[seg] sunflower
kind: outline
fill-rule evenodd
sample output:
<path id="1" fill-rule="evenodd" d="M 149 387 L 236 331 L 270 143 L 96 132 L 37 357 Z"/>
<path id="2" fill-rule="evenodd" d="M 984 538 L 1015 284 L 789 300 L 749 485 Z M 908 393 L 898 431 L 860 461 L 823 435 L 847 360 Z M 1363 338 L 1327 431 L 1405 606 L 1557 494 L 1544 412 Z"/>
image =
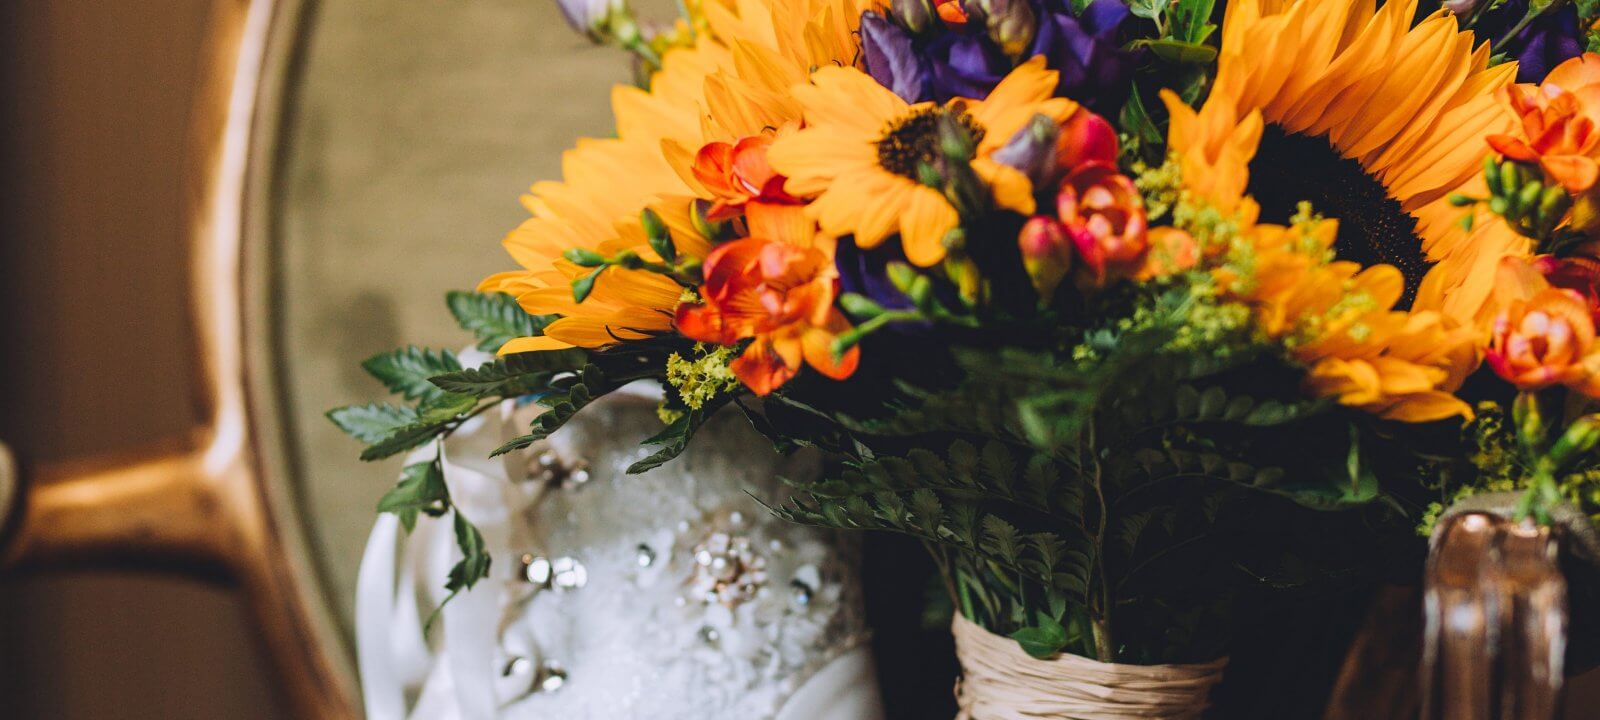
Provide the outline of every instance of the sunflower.
<path id="1" fill-rule="evenodd" d="M 1453 393 L 1477 364 L 1494 310 L 1491 295 L 1500 258 L 1529 254 L 1529 242 L 1485 210 L 1474 210 L 1473 223 L 1461 224 L 1463 210 L 1449 204 L 1450 194 L 1485 195 L 1480 166 L 1491 152 L 1485 136 L 1506 132 L 1513 122 L 1494 96 L 1515 79 L 1515 64 L 1488 67 L 1489 50 L 1441 10 L 1412 27 L 1417 0 L 1392 0 L 1376 11 L 1373 0 L 1239 0 L 1227 6 L 1216 84 L 1198 112 L 1167 91 L 1162 96 L 1172 116 L 1168 147 L 1193 198 L 1234 217 L 1260 283 L 1240 293 L 1256 310 L 1258 321 L 1307 366 L 1311 392 L 1402 421 L 1428 421 L 1471 412 Z M 1286 221 L 1304 200 L 1340 219 L 1336 229 L 1323 228 L 1317 243 L 1284 243 L 1285 227 L 1256 223 L 1258 218 Z M 1329 248 L 1340 260 L 1327 262 Z"/>
<path id="2" fill-rule="evenodd" d="M 992 188 L 995 204 L 1025 214 L 1033 213 L 1035 203 L 1030 182 L 1020 171 L 996 162 L 991 156 L 1038 114 L 1062 121 L 1078 108 L 1071 100 L 1051 97 L 1057 84 L 1057 72 L 1047 69 L 1041 56 L 1017 66 L 984 100 L 955 99 L 944 105 L 929 103 L 909 104 L 862 72 L 850 67 L 824 68 L 813 74 L 810 83 L 793 89 L 804 110 L 805 129 L 774 142 L 769 155 L 774 169 L 789 178 L 785 187 L 791 195 L 816 198 L 808 210 L 826 233 L 837 236 L 853 233 L 856 246 L 872 249 L 898 231 L 906 257 L 915 265 L 928 266 L 943 260 L 945 234 L 960 223 L 957 212 L 940 191 L 918 180 L 919 166 L 934 163 L 938 154 L 938 125 L 941 115 L 955 117 L 978 141 L 971 168 Z"/>
<path id="3" fill-rule="evenodd" d="M 690 210 L 693 199 L 716 197 L 693 178 L 695 152 L 710 142 L 732 143 L 800 118 L 801 108 L 787 91 L 817 66 L 851 65 L 860 54 L 855 36 L 861 13 L 877 5 L 873 0 L 714 0 L 703 3 L 704 31 L 691 46 L 668 50 L 648 90 L 619 85 L 612 93 L 616 138 L 585 139 L 563 155 L 563 181 L 535 183 L 522 200 L 531 215 L 502 242 L 521 269 L 495 274 L 481 282 L 479 291 L 512 293 L 528 313 L 561 315 L 544 329 L 544 336 L 514 339 L 500 349 L 502 353 L 607 345 L 669 331 L 682 291 L 672 280 L 643 271 L 607 268 L 583 303 L 573 302 L 569 283 L 589 271 L 561 258 L 568 248 L 588 249 L 609 255 L 628 248 L 655 262 L 638 218 L 642 209 L 652 208 L 666 221 L 681 256 L 701 258 L 711 249 L 695 228 Z"/>
<path id="4" fill-rule="evenodd" d="M 1394 311 L 1405 288 L 1400 270 L 1384 263 L 1363 268 L 1358 263 L 1328 258 L 1340 228 L 1337 221 L 1301 217 L 1291 226 L 1254 223 L 1255 201 L 1243 197 L 1234 216 L 1237 239 L 1216 274 L 1227 297 L 1250 304 L 1261 332 L 1284 345 L 1290 356 L 1308 368 L 1306 385 L 1310 393 L 1398 421 L 1425 422 L 1456 416 L 1471 417 L 1471 408 L 1453 394 L 1478 362 L 1477 332 L 1433 310 Z"/>
<path id="5" fill-rule="evenodd" d="M 1183 164 L 1186 181 L 1197 183 L 1218 207 L 1230 207 L 1246 191 L 1258 201 L 1267 220 L 1283 221 L 1303 199 L 1341 220 L 1338 256 L 1368 266 L 1381 263 L 1396 266 L 1405 281 L 1400 304 L 1437 312 L 1483 329 L 1490 320 L 1489 299 L 1499 257 L 1529 254 L 1529 242 L 1483 209 L 1468 228 L 1461 222 L 1464 211 L 1448 203 L 1452 193 L 1484 196 L 1480 167 L 1491 151 L 1484 137 L 1509 130 L 1513 120 L 1496 101 L 1495 92 L 1515 79 L 1515 63 L 1489 67 L 1490 46 L 1457 29 L 1456 20 L 1440 9 L 1412 27 L 1417 0 L 1392 0 L 1376 11 L 1374 0 L 1237 0 L 1227 5 L 1217 79 L 1205 105 L 1196 113 L 1170 93 L 1163 96 L 1174 117 L 1173 151 Z"/>

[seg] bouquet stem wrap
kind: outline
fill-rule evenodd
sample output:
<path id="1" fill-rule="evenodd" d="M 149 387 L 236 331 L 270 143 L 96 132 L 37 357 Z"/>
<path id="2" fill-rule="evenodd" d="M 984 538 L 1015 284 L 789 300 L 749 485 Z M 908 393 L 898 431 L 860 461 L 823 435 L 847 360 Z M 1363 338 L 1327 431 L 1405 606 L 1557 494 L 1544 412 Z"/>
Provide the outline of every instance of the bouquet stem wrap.
<path id="1" fill-rule="evenodd" d="M 1211 688 L 1220 681 L 1227 657 L 1202 664 L 1144 666 L 1107 663 L 1065 654 L 1051 660 L 1039 660 L 1026 654 L 1016 641 L 991 633 L 957 613 L 952 628 L 963 676 L 957 688 L 960 720 L 1188 720 L 1201 717 Z"/>

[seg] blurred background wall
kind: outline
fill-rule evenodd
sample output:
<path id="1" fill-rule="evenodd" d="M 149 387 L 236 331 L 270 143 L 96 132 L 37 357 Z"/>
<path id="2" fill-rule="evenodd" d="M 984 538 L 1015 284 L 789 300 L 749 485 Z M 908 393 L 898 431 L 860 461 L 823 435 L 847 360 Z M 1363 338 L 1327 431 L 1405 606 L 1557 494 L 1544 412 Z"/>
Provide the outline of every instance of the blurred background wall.
<path id="1" fill-rule="evenodd" d="M 133 446 L 183 431 L 195 421 L 188 391 L 183 289 L 185 265 L 180 177 L 207 0 L 8 0 L 0 3 L 0 114 L 4 119 L 0 134 L 0 436 L 25 458 L 56 458 Z M 156 575 L 96 573 L 0 580 L 0 715 L 18 720 L 171 718 L 262 720 L 287 717 L 278 705 L 237 597 L 224 589 Z"/>

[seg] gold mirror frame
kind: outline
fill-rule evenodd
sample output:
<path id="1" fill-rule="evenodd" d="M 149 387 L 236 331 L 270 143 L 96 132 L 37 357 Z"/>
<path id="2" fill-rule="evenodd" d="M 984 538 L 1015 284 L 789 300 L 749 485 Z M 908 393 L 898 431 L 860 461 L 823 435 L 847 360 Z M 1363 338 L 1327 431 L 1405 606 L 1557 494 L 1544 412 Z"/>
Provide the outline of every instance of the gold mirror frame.
<path id="1" fill-rule="evenodd" d="M 147 565 L 226 583 L 243 591 L 293 717 L 327 719 L 360 717 L 359 693 L 346 639 L 342 638 L 317 578 L 291 485 L 267 329 L 271 323 L 268 264 L 269 206 L 286 75 L 302 30 L 303 4 L 300 0 L 215 0 L 210 11 L 186 159 L 185 224 L 189 245 L 189 318 L 194 339 L 194 381 L 201 424 L 184 437 L 128 453 L 27 466 L 18 474 L 0 466 L 0 519 L 11 518 L 0 534 L 0 568 L 17 571 L 79 566 Z"/>

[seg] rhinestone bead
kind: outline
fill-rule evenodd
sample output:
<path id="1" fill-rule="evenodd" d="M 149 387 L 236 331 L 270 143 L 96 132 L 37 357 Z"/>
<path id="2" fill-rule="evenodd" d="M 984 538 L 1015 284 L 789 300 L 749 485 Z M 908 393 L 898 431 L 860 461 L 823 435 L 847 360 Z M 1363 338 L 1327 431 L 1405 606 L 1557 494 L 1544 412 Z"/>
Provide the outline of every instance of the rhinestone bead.
<path id="1" fill-rule="evenodd" d="M 520 656 L 516 656 L 509 659 L 502 670 L 502 676 L 509 677 L 526 674 L 533 669 L 533 664 L 528 658 Z"/>
<path id="2" fill-rule="evenodd" d="M 550 585 L 553 573 L 552 565 L 549 559 L 541 556 L 536 556 L 529 554 L 524 554 L 521 559 L 522 574 L 526 581 L 537 586 L 546 587 Z"/>
<path id="3" fill-rule="evenodd" d="M 561 664 L 553 660 L 548 660 L 543 663 L 538 680 L 538 687 L 539 691 L 547 693 L 555 692 L 564 686 L 569 675 Z"/>
<path id="4" fill-rule="evenodd" d="M 563 556 L 551 561 L 551 567 L 554 573 L 552 583 L 555 588 L 565 590 L 577 589 L 585 586 L 587 582 L 587 568 L 575 558 Z"/>

